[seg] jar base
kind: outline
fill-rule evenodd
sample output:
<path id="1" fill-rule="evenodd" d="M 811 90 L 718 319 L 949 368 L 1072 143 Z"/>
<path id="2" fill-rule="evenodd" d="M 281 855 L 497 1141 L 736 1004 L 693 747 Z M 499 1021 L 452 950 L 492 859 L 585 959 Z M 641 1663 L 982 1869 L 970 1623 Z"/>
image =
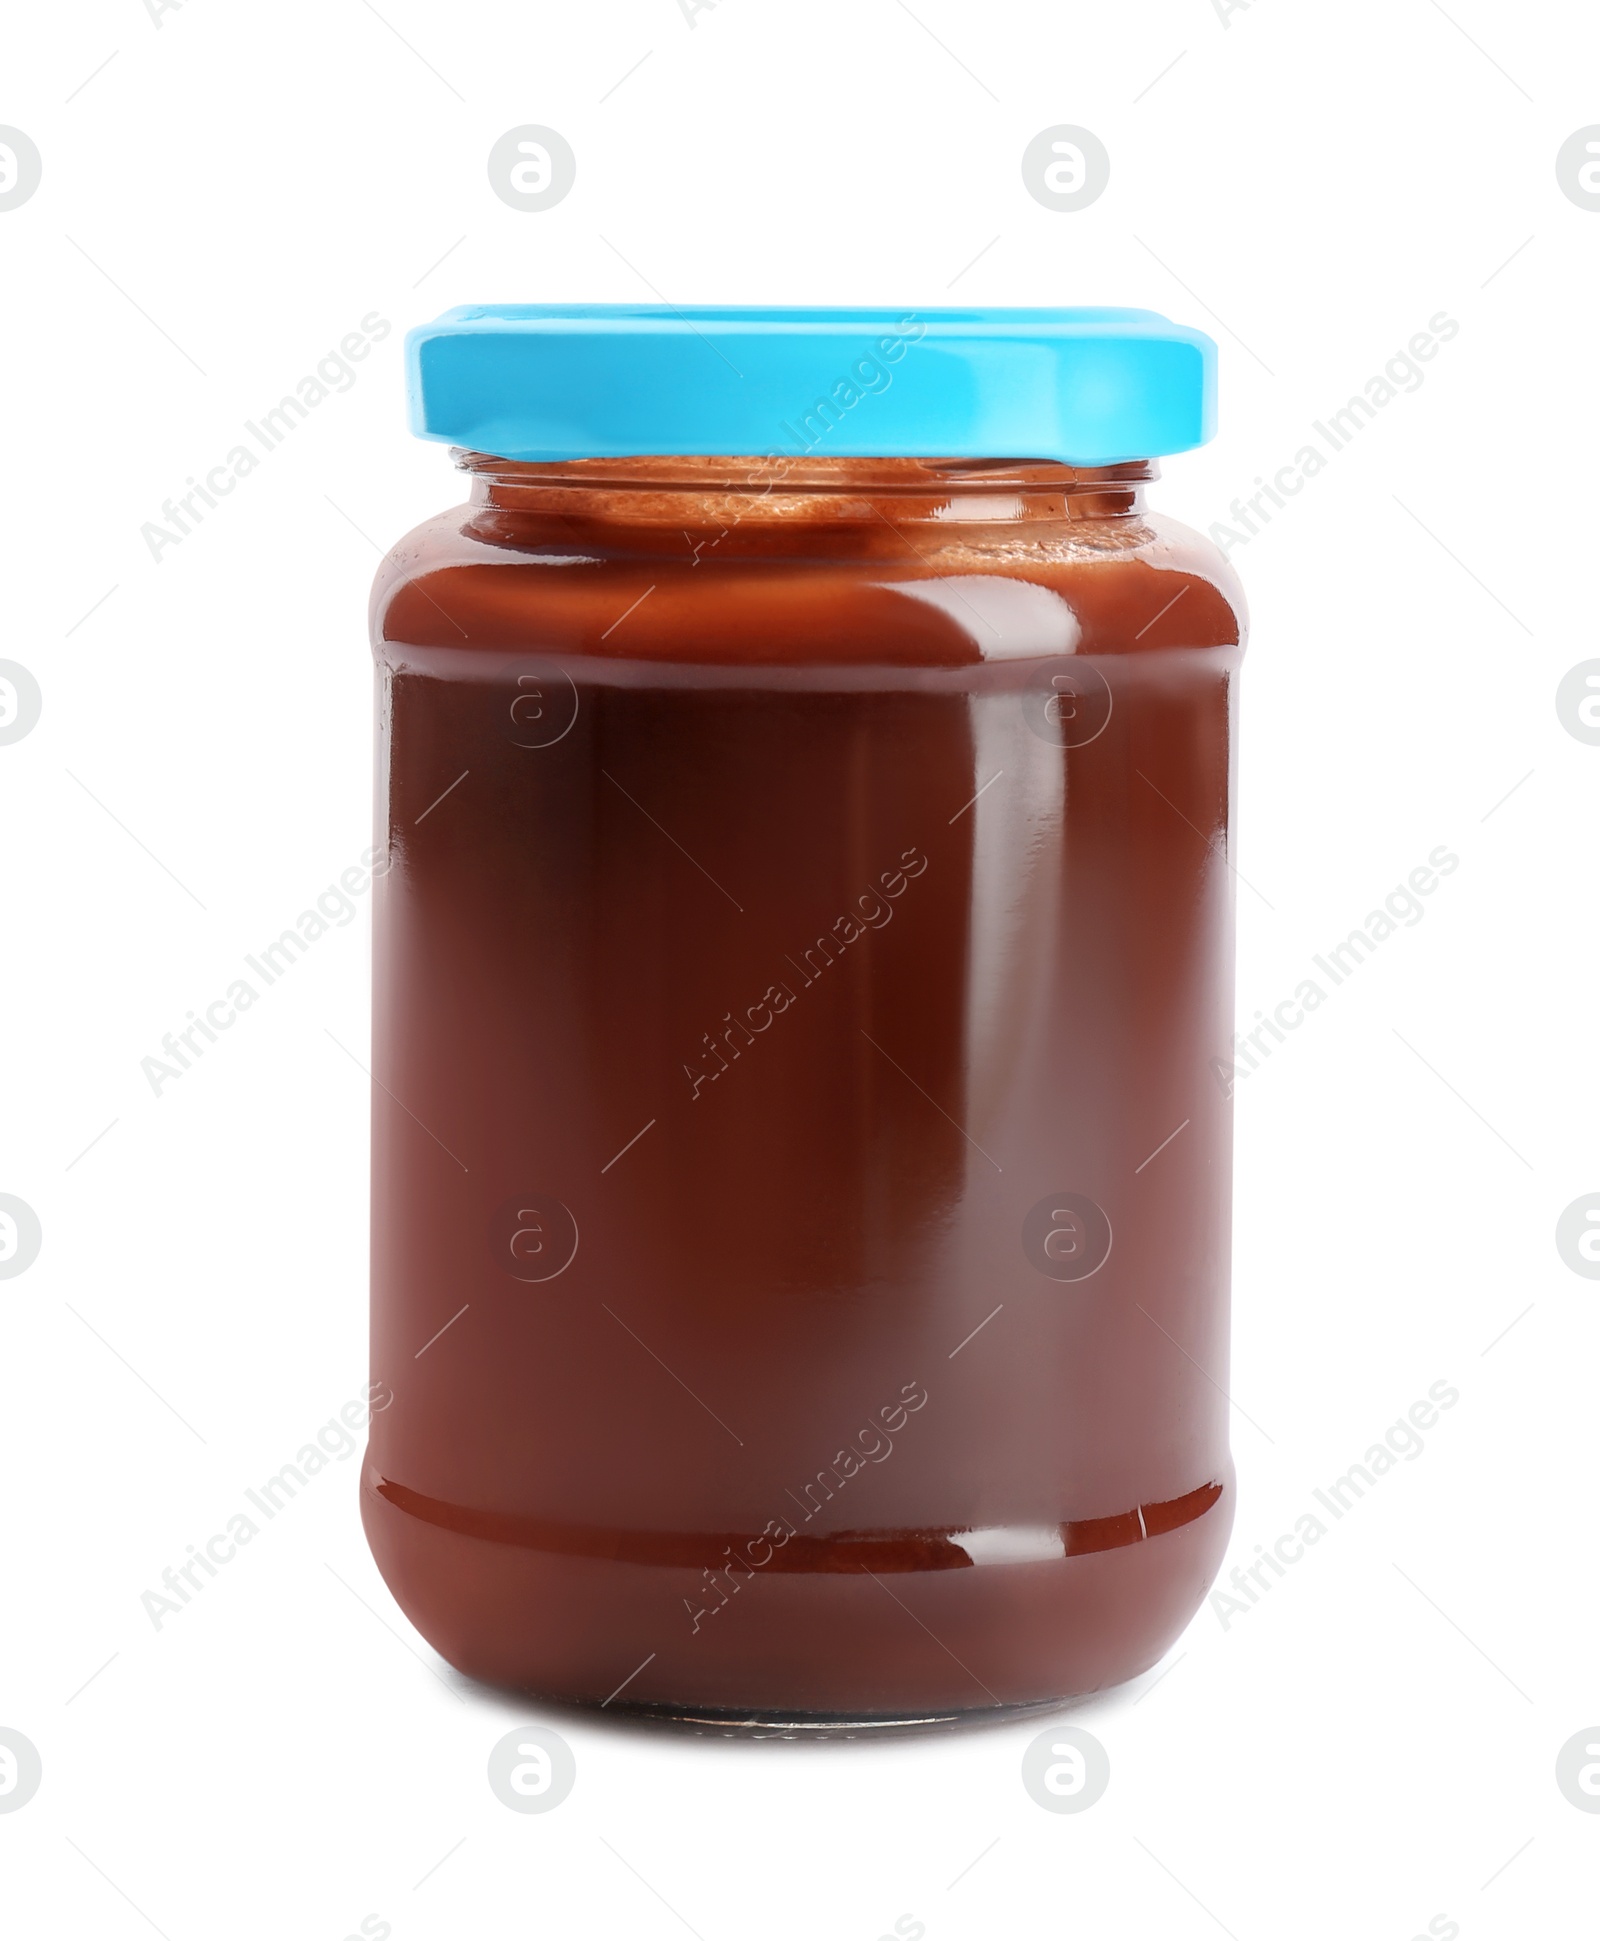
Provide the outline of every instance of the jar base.
<path id="1" fill-rule="evenodd" d="M 701 1574 L 689 1569 L 566 1555 L 441 1527 L 401 1508 L 365 1476 L 361 1504 L 369 1542 L 390 1591 L 422 1636 L 456 1669 L 489 1685 L 616 1716 L 720 1736 L 816 1738 L 944 1729 L 1051 1710 L 1139 1675 L 1159 1660 L 1192 1618 L 1221 1563 L 1233 1519 L 1234 1485 L 1230 1467 L 1209 1510 L 1189 1523 L 1117 1548 L 1057 1560 L 897 1573 L 894 1588 L 869 1573 L 793 1573 L 756 1580 L 709 1617 L 696 1596 Z"/>
<path id="2" fill-rule="evenodd" d="M 705 1709 L 654 1703 L 629 1706 L 619 1703 L 604 1708 L 609 1715 L 619 1715 L 634 1725 L 655 1726 L 696 1736 L 754 1741 L 779 1740 L 798 1742 L 884 1738 L 1005 1725 L 1024 1718 L 1056 1712 L 1075 1701 L 1070 1697 L 918 1714 L 887 1715 L 809 1713 L 797 1710 L 763 1713 L 735 1710 Z"/>

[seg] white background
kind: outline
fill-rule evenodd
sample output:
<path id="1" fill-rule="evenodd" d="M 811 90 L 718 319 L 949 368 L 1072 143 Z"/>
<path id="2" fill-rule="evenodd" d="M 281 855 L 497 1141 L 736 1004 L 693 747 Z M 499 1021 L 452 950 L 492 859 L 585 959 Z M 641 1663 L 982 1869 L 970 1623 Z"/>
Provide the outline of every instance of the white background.
<path id="1" fill-rule="evenodd" d="M 1596 646 L 1594 310 L 1600 219 L 1560 193 L 1556 150 L 1600 114 L 1600 26 L 1578 9 L 1409 0 L 1042 6 L 945 0 L 724 0 L 688 21 L 676 0 L 557 7 L 486 0 L 185 1 L 152 20 L 142 0 L 14 9 L 0 35 L 0 116 L 39 145 L 43 186 L 0 220 L 5 435 L 0 654 L 29 666 L 45 695 L 40 726 L 0 754 L 7 923 L 1 1183 L 43 1219 L 38 1263 L 0 1286 L 0 1719 L 40 1748 L 42 1789 L 0 1824 L 0 1922 L 21 1936 L 344 1937 L 373 1914 L 395 1934 L 877 1938 L 907 1915 L 931 1936 L 1385 1937 L 1592 1934 L 1600 1826 L 1556 1789 L 1557 1749 L 1600 1718 L 1593 1533 L 1599 1288 L 1556 1254 L 1557 1216 L 1600 1183 L 1594 1112 L 1595 813 L 1600 757 L 1557 720 L 1555 685 Z M 555 1719 L 577 1752 L 577 1788 L 548 1816 L 508 1813 L 484 1781 L 487 1749 L 529 1712 L 457 1680 L 409 1630 L 370 1564 L 355 1513 L 356 1460 L 335 1465 L 158 1632 L 139 1601 L 364 1384 L 367 1090 L 366 913 L 329 936 L 184 1078 L 154 1097 L 139 1067 L 370 842 L 368 583 L 380 546 L 460 495 L 444 454 L 404 432 L 401 331 L 462 300 L 653 300 L 1148 305 L 1211 330 L 1223 347 L 1222 435 L 1168 464 L 1155 504 L 1206 528 L 1443 310 L 1460 334 L 1234 561 L 1251 594 L 1241 813 L 1240 1019 L 1276 1003 L 1440 843 L 1460 869 L 1239 1091 L 1234 1433 L 1242 1486 L 1230 1569 L 1276 1539 L 1437 1380 L 1461 1400 L 1325 1540 L 1230 1624 L 1204 1608 L 1163 1667 L 1073 1714 L 1109 1748 L 1110 1790 L 1082 1816 L 1042 1812 L 1018 1778 L 1037 1724 L 895 1745 L 735 1745 Z M 370 311 L 394 324 L 386 343 L 196 531 L 153 563 L 139 530 Z M 554 125 L 578 155 L 577 187 L 545 214 L 517 213 L 491 195 L 484 160 L 498 135 L 526 121 Z M 1018 170 L 1028 140 L 1060 121 L 1089 126 L 1112 155 L 1110 189 L 1075 215 L 1040 207 Z"/>

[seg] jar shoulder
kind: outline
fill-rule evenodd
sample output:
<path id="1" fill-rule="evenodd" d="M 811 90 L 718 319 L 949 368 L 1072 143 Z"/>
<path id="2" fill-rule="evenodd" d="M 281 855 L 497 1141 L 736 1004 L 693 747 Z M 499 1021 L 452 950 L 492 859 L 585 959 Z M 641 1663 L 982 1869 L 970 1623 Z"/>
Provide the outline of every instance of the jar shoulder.
<path id="1" fill-rule="evenodd" d="M 414 529 L 387 552 L 375 575 L 369 609 L 373 646 L 404 645 L 668 660 L 901 662 L 946 665 L 1072 652 L 1137 653 L 1179 646 L 1244 646 L 1249 616 L 1239 577 L 1210 539 L 1166 515 L 1143 512 L 1134 518 L 993 523 L 878 520 L 851 526 L 734 532 L 713 527 L 583 528 L 514 519 L 471 504 L 445 510 Z"/>

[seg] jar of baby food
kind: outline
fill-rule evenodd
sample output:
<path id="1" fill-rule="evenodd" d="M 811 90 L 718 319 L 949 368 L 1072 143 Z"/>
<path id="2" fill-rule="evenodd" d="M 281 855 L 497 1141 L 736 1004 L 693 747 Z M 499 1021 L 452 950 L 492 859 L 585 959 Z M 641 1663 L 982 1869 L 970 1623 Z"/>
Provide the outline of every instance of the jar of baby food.
<path id="1" fill-rule="evenodd" d="M 1215 346 L 1141 310 L 860 311 L 508 306 L 457 309 L 408 339 L 413 429 L 455 447 L 471 499 L 414 530 L 385 559 L 374 586 L 380 879 L 375 886 L 372 1371 L 394 1398 L 373 1420 L 361 1504 L 379 1568 L 421 1634 L 463 1672 L 538 1695 L 689 1720 L 800 1731 L 935 1720 L 1047 1704 L 1150 1667 L 1193 1615 L 1222 1557 L 1234 1507 L 1226 1393 L 1231 1109 L 1218 1062 L 1232 1041 L 1231 809 L 1244 607 L 1235 576 L 1209 542 L 1146 509 L 1157 457 L 1196 447 L 1213 429 Z"/>

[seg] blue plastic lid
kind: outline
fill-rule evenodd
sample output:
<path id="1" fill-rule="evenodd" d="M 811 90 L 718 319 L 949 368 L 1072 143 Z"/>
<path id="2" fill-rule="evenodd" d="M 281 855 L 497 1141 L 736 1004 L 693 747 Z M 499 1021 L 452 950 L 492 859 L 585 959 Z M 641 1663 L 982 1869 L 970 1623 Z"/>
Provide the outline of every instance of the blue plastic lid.
<path id="1" fill-rule="evenodd" d="M 407 334 L 409 420 L 418 436 L 524 462 L 652 455 L 731 455 L 1040 458 L 1089 467 L 1176 453 L 1205 443 L 1215 430 L 1216 346 L 1209 337 L 1148 311 L 1129 309 L 841 309 L 576 305 L 462 306 Z"/>

